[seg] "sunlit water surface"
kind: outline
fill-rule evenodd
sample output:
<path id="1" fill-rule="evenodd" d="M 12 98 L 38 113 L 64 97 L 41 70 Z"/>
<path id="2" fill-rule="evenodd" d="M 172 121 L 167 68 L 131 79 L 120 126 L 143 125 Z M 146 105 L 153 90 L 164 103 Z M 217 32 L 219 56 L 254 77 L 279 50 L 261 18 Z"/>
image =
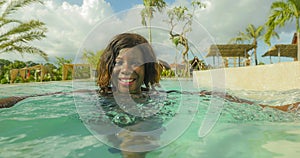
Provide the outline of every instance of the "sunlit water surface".
<path id="1" fill-rule="evenodd" d="M 176 94 L 169 94 L 169 98 L 175 101 L 179 99 L 177 106 L 182 108 L 192 106 L 196 107 L 196 114 L 188 128 L 180 137 L 164 147 L 152 151 L 147 154 L 147 158 L 181 158 L 185 157 L 194 158 L 252 158 L 256 157 L 269 158 L 297 158 L 300 153 L 300 118 L 299 113 L 288 113 L 267 108 L 263 109 L 258 106 L 252 105 L 234 103 L 225 101 L 223 107 L 219 120 L 209 134 L 202 138 L 198 137 L 198 130 L 202 123 L 208 108 L 211 106 L 211 96 L 201 97 L 189 94 L 182 95 Z M 67 94 L 60 94 L 28 98 L 18 103 L 14 107 L 7 109 L 0 109 L 0 157 L 87 157 L 118 158 L 123 156 L 118 152 L 111 152 L 108 146 L 100 141 L 87 129 L 79 115 L 76 106 L 76 99 L 74 100 L 73 93 Z M 54 92 L 68 92 L 73 90 L 73 82 L 48 82 L 46 83 L 35 83 L 8 85 L 0 85 L 0 97 L 18 96 Z M 291 91 L 278 92 L 274 91 L 268 92 L 238 91 L 228 93 L 259 103 L 274 105 L 280 105 L 300 101 L 300 90 L 289 90 Z M 163 80 L 161 83 L 164 89 L 171 89 L 195 91 L 190 80 Z M 90 88 L 83 83 L 82 81 L 83 88 Z"/>

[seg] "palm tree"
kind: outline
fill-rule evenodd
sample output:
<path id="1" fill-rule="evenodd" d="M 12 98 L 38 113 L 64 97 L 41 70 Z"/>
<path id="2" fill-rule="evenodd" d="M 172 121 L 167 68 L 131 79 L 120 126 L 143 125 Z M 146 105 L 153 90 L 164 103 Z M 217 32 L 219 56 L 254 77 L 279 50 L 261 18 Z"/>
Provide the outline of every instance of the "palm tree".
<path id="1" fill-rule="evenodd" d="M 45 33 L 47 30 L 44 23 L 38 20 L 21 21 L 13 18 L 14 17 L 8 16 L 14 13 L 19 9 L 25 6 L 29 5 L 33 3 L 42 3 L 41 0 L 0 0 L 0 7 L 2 11 L 0 14 L 0 53 L 4 53 L 17 52 L 22 55 L 25 53 L 36 54 L 42 57 L 46 60 L 48 60 L 47 54 L 43 51 L 29 44 L 29 42 L 36 40 L 40 40 L 45 37 Z"/>
<path id="2" fill-rule="evenodd" d="M 84 50 L 82 57 L 82 59 L 86 61 L 86 62 L 92 66 L 92 69 L 96 69 L 100 58 L 104 51 L 105 50 L 102 50 L 95 52 L 87 50 Z"/>
<path id="3" fill-rule="evenodd" d="M 144 26 L 148 26 L 149 34 L 149 42 L 152 43 L 152 39 L 151 26 L 151 20 L 153 19 L 153 15 L 156 10 L 156 9 L 160 12 L 164 11 L 163 10 L 166 6 L 166 4 L 164 0 L 143 0 L 144 8 L 141 12 L 142 22 L 142 23 Z"/>
<path id="4" fill-rule="evenodd" d="M 264 26 L 259 26 L 256 28 L 253 24 L 249 24 L 246 29 L 245 32 L 239 32 L 237 37 L 232 38 L 229 43 L 244 43 L 242 42 L 246 41 L 250 42 L 252 39 L 252 45 L 254 45 L 254 51 L 255 65 L 258 65 L 257 56 L 257 45 L 258 47 L 257 41 L 263 37 L 264 30 Z M 275 32 L 272 33 L 272 34 L 277 37 L 279 38 L 277 33 Z"/>
<path id="5" fill-rule="evenodd" d="M 270 41 L 272 34 L 277 27 L 282 27 L 288 22 L 290 22 L 294 20 L 295 18 L 296 23 L 296 27 L 298 43 L 298 53 L 297 58 L 299 61 L 300 57 L 300 42 L 299 38 L 300 34 L 300 1 L 298 0 L 286 0 L 286 2 L 282 1 L 277 1 L 272 3 L 271 8 L 271 13 L 269 17 L 267 23 L 266 21 L 266 26 L 268 27 L 267 31 L 265 35 L 265 42 L 269 44 L 270 46 Z"/>
<path id="6" fill-rule="evenodd" d="M 56 65 L 60 68 L 58 69 L 62 69 L 62 68 L 64 64 L 68 64 L 72 63 L 73 60 L 71 59 L 67 59 L 63 57 L 55 57 L 56 59 Z"/>

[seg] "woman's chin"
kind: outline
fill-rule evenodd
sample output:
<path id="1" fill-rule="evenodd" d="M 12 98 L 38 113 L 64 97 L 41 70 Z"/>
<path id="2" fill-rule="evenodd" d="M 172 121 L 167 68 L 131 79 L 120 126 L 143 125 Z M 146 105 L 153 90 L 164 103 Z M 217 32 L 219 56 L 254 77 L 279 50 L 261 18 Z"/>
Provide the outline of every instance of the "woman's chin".
<path id="1" fill-rule="evenodd" d="M 141 93 L 141 90 L 138 89 L 133 87 L 132 85 L 128 86 L 128 85 L 119 84 L 118 88 L 118 92 L 122 93 L 137 94 Z"/>
<path id="2" fill-rule="evenodd" d="M 126 88 L 128 89 L 124 88 L 120 88 L 118 91 L 119 93 L 130 94 L 139 94 L 142 92 L 138 90 L 133 90 Z"/>
<path id="3" fill-rule="evenodd" d="M 118 92 L 121 93 L 128 94 L 133 92 L 128 88 L 130 87 L 120 87 L 119 85 Z"/>

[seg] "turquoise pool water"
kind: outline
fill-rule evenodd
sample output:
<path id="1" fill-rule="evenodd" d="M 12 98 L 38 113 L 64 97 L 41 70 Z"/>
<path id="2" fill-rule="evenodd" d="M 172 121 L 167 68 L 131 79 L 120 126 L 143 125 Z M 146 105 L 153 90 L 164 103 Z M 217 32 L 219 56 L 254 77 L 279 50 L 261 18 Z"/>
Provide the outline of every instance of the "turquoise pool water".
<path id="1" fill-rule="evenodd" d="M 212 100 L 211 96 L 202 97 L 188 94 L 184 95 L 170 94 L 172 99 L 180 98 L 179 104 L 183 108 L 187 108 L 191 107 L 195 114 L 192 118 L 191 124 L 186 123 L 187 129 L 178 138 L 162 147 L 148 153 L 146 158 L 180 158 L 184 157 L 197 158 L 252 158 L 256 157 L 271 158 L 295 158 L 299 156 L 300 152 L 300 117 L 299 113 L 287 113 L 271 109 L 262 109 L 257 106 L 228 102 L 224 102 L 224 107 L 218 121 L 209 134 L 202 138 L 198 137 L 198 130 L 202 123 L 208 108 Z M 110 152 L 110 147 L 106 145 L 99 140 L 88 130 L 79 114 L 78 107 L 78 100 L 74 99 L 73 94 L 71 93 L 28 98 L 18 103 L 13 107 L 8 109 L 0 109 L 0 157 L 85 157 L 118 158 L 122 155 L 117 152 Z M 67 92 L 73 90 L 73 82 L 48 82 L 46 83 L 35 83 L 8 85 L 0 85 L 0 98 L 6 97 L 62 91 Z M 251 100 L 259 103 L 278 105 L 298 101 L 300 101 L 300 90 L 292 90 L 283 92 L 264 92 L 242 91 L 228 92 L 243 98 Z M 175 81 L 163 80 L 162 83 L 164 89 L 173 89 L 195 91 L 192 87 L 192 81 Z M 92 88 L 83 83 L 77 87 Z M 182 113 L 188 117 L 189 113 Z"/>

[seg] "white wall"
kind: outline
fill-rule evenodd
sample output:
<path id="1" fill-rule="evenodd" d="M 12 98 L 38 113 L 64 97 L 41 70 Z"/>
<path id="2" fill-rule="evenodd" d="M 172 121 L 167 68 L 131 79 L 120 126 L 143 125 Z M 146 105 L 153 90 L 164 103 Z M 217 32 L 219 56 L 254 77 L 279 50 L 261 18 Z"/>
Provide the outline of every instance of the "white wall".
<path id="1" fill-rule="evenodd" d="M 277 64 L 263 65 L 253 66 L 233 68 L 227 68 L 210 70 L 202 71 L 193 71 L 193 81 L 195 86 L 203 87 L 208 89 L 219 88 L 224 88 L 232 90 L 248 90 L 263 91 L 274 90 L 279 91 L 295 89 L 300 89 L 300 61 L 294 61 L 296 62 L 275 63 Z"/>

